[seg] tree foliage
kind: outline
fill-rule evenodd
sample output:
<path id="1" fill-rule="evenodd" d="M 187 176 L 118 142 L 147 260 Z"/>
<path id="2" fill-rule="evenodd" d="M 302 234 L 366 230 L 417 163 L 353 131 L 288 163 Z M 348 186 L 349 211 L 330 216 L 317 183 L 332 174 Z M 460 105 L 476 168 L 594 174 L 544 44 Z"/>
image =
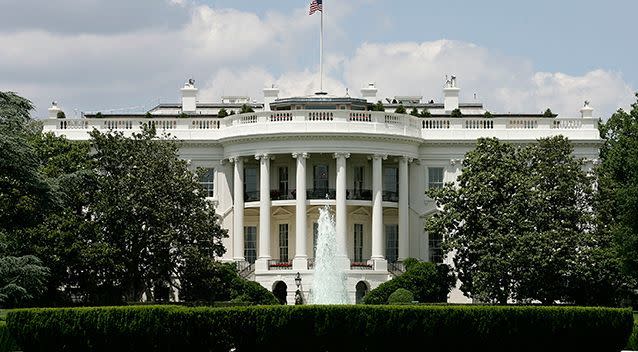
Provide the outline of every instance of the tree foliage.
<path id="1" fill-rule="evenodd" d="M 254 111 L 254 109 L 250 106 L 246 104 L 243 104 L 241 107 L 239 114 L 249 113 L 253 113 Z"/>
<path id="2" fill-rule="evenodd" d="M 227 117 L 229 115 L 226 109 L 225 108 L 221 108 L 218 113 L 218 117 L 221 118 Z"/>
<path id="3" fill-rule="evenodd" d="M 381 100 L 376 103 L 377 104 L 372 105 L 371 110 L 372 111 L 384 112 L 385 111 L 385 107 Z"/>
<path id="4" fill-rule="evenodd" d="M 601 164 L 598 170 L 598 178 L 599 196 L 596 203 L 599 216 L 601 231 L 608 234 L 615 243 L 621 259 L 624 272 L 632 279 L 634 287 L 638 279 L 638 101 L 632 105 L 629 112 L 619 109 L 607 122 L 600 125 L 600 130 L 604 143 L 601 149 Z"/>
<path id="5" fill-rule="evenodd" d="M 572 155 L 573 148 L 563 136 L 539 140 L 537 144 L 522 147 L 500 142 L 495 139 L 480 139 L 475 150 L 468 153 L 463 163 L 464 169 L 456 184 L 447 184 L 443 189 L 429 191 L 442 211 L 427 221 L 426 227 L 430 232 L 444 235 L 444 248 L 455 253 L 454 262 L 462 283 L 461 290 L 472 297 L 485 302 L 505 303 L 510 299 L 526 302 L 537 300 L 549 305 L 558 301 L 579 303 L 583 300 L 606 300 L 590 291 L 585 279 L 597 275 L 611 280 L 600 285 L 618 284 L 613 269 L 591 260 L 596 254 L 607 253 L 606 242 L 594 231 L 592 207 L 592 179 L 583 169 L 582 162 Z M 598 270 L 612 270 L 607 277 Z"/>
<path id="6" fill-rule="evenodd" d="M 402 104 L 400 105 L 395 109 L 395 113 L 400 114 L 407 114 L 407 111 L 403 105 Z"/>
<path id="7" fill-rule="evenodd" d="M 420 114 L 417 108 L 415 107 L 414 106 L 410 113 L 411 116 L 419 117 L 420 115 Z"/>
<path id="8" fill-rule="evenodd" d="M 459 108 L 457 108 L 451 111 L 450 117 L 456 118 L 460 118 L 464 116 Z"/>
<path id="9" fill-rule="evenodd" d="M 46 282 L 49 272 L 48 270 L 37 257 L 32 256 L 14 257 L 10 256 L 0 257 L 0 306 L 4 308 L 9 308 L 26 306 L 36 301 L 46 291 Z"/>
<path id="10" fill-rule="evenodd" d="M 114 263 L 107 274 L 113 285 L 119 287 L 127 300 L 137 301 L 154 286 L 172 284 L 175 277 L 180 277 L 188 261 L 224 255 L 225 250 L 221 242 L 227 231 L 221 229 L 218 219 L 211 204 L 206 201 L 195 176 L 187 167 L 187 163 L 178 156 L 179 146 L 173 139 L 157 139 L 155 129 L 144 127 L 141 133 L 133 134 L 133 138 L 126 138 L 123 134 L 116 132 L 105 134 L 95 130 L 91 134 L 91 141 L 94 152 L 93 159 L 96 175 L 96 190 L 90 209 L 90 216 L 99 232 L 103 246 L 102 250 L 109 253 Z"/>
<path id="11" fill-rule="evenodd" d="M 550 118 L 556 117 L 556 116 L 552 111 L 550 108 L 547 108 L 543 114 L 543 117 Z"/>

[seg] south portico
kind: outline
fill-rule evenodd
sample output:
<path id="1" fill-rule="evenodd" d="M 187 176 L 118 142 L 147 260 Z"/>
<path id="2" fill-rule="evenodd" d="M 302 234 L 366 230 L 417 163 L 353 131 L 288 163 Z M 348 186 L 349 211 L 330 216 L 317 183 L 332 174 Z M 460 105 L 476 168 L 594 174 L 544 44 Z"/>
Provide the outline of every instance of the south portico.
<path id="1" fill-rule="evenodd" d="M 395 252 L 390 254 L 390 260 L 394 262 L 409 257 L 409 179 L 410 165 L 415 159 L 410 156 L 380 153 L 312 152 L 294 152 L 289 154 L 269 153 L 227 157 L 233 168 L 233 240 L 232 257 L 234 261 L 254 261 L 255 274 L 281 268 L 296 271 L 312 269 L 314 254 L 309 256 L 309 242 L 314 242 L 314 226 L 319 206 L 328 205 L 332 207 L 335 217 L 339 266 L 344 270 L 352 270 L 352 264 L 360 265 L 363 261 L 370 270 L 388 273 L 387 261 L 388 239 L 384 232 L 384 209 L 386 220 L 397 226 L 395 231 L 390 230 Z M 246 251 L 246 236 L 252 236 L 255 226 L 258 230 L 257 253 L 256 258 Z M 288 245 L 287 234 L 295 229 L 288 255 L 281 255 Z M 286 246 L 279 243 L 279 254 L 273 257 L 271 248 L 283 240 Z M 257 184 L 254 179 L 258 173 L 258 192 L 250 183 Z M 277 239 L 278 225 L 281 230 Z"/>

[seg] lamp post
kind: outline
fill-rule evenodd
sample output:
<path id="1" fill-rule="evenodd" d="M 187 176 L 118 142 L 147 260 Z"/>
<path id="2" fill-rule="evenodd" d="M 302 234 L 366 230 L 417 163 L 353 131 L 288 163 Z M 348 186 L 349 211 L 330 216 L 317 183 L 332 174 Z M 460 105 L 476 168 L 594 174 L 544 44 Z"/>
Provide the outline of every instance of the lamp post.
<path id="1" fill-rule="evenodd" d="M 297 272 L 297 273 L 294 280 L 297 287 L 297 289 L 295 295 L 295 305 L 302 305 L 303 303 L 303 297 L 300 289 L 302 280 L 301 276 L 299 272 Z"/>

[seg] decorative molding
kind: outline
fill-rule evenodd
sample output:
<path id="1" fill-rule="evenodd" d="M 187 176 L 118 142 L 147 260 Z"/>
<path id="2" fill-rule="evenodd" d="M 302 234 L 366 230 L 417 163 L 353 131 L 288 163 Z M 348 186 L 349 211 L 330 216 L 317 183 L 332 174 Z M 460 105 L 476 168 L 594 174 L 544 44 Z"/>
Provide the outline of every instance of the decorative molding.
<path id="1" fill-rule="evenodd" d="M 301 158 L 306 159 L 308 159 L 310 157 L 309 153 L 303 152 L 300 153 L 298 152 L 294 153 L 292 153 L 292 157 L 295 159 Z"/>
<path id="2" fill-rule="evenodd" d="M 273 156 L 269 154 L 265 153 L 263 154 L 256 154 L 255 156 L 255 160 L 263 160 L 267 161 L 270 160 L 274 160 L 274 156 Z"/>
<path id="3" fill-rule="evenodd" d="M 334 153 L 334 158 L 337 159 L 341 157 L 344 157 L 346 159 L 350 158 L 351 154 L 350 153 L 340 152 L 336 152 L 338 153 Z"/>
<path id="4" fill-rule="evenodd" d="M 379 159 L 383 160 L 387 160 L 388 156 L 387 154 L 374 154 L 370 156 L 369 155 L 368 160 Z"/>

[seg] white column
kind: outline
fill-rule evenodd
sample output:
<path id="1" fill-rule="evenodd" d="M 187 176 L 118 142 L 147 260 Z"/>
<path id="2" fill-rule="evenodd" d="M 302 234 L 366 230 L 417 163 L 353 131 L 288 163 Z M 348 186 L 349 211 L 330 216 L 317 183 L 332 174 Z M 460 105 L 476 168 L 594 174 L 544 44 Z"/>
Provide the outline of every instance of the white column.
<path id="1" fill-rule="evenodd" d="M 373 165 L 373 198 L 372 221 L 372 259 L 374 262 L 374 270 L 387 270 L 387 262 L 383 254 L 383 218 L 382 195 L 382 160 L 386 159 L 387 155 L 375 155 L 372 157 Z"/>
<path id="2" fill-rule="evenodd" d="M 295 153 L 291 156 L 297 160 L 296 167 L 296 228 L 295 232 L 296 238 L 296 247 L 295 256 L 293 260 L 293 270 L 307 270 L 307 253 L 306 232 L 307 228 L 306 199 L 306 160 L 308 157 L 308 153 Z"/>
<path id="3" fill-rule="evenodd" d="M 346 195 L 347 191 L 346 184 L 346 159 L 350 157 L 350 153 L 335 153 L 336 165 L 337 172 L 336 177 L 336 214 L 335 218 L 336 232 L 337 257 L 338 265 L 344 270 L 350 269 L 350 262 L 347 256 L 346 244 L 347 228 L 347 210 Z"/>
<path id="4" fill-rule="evenodd" d="M 262 155 L 256 155 L 255 159 L 260 161 L 260 200 L 259 223 L 259 241 L 258 248 L 259 252 L 258 257 L 258 262 L 255 267 L 256 270 L 268 270 L 268 262 L 271 258 L 270 243 L 270 223 L 271 211 L 270 188 L 270 156 L 266 154 Z"/>
<path id="5" fill-rule="evenodd" d="M 233 219 L 233 259 L 236 261 L 244 261 L 244 188 L 244 172 L 243 159 L 240 157 L 236 157 L 229 160 L 234 163 L 234 182 Z"/>
<path id="6" fill-rule="evenodd" d="M 401 157 L 399 160 L 399 202 L 398 206 L 399 218 L 399 260 L 403 260 L 409 257 L 409 185 L 408 164 L 411 160 L 406 157 Z"/>

